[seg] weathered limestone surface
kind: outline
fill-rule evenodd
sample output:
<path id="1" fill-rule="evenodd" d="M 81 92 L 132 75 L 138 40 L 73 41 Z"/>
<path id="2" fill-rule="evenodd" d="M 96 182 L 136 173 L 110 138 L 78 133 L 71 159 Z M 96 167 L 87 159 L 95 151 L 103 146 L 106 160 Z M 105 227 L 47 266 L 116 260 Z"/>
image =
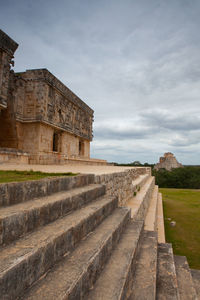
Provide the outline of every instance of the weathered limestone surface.
<path id="1" fill-rule="evenodd" d="M 115 180 L 123 181 L 123 175 L 127 181 L 127 172 L 121 172 L 105 175 L 104 179 L 105 185 L 95 183 L 97 176 L 89 174 L 72 177 L 54 178 L 28 182 L 1 184 L 0 190 L 0 299 L 5 300 L 26 299 L 33 300 L 53 300 L 58 299 L 79 300 L 83 299 L 130 300 L 149 299 L 171 300 L 198 299 L 200 273 L 196 270 L 192 270 L 192 278 L 185 257 L 175 257 L 175 264 L 171 244 L 157 244 L 157 234 L 155 225 L 151 226 L 152 231 L 144 230 L 153 205 L 154 209 L 152 225 L 156 223 L 156 202 L 159 198 L 158 190 L 154 185 L 154 178 L 150 176 L 150 170 L 146 168 L 138 168 L 138 172 L 128 173 L 134 180 L 125 182 L 131 185 L 124 197 L 132 190 L 137 191 L 137 195 L 132 199 L 140 199 L 140 208 L 136 212 L 135 220 L 131 217 L 132 213 L 128 207 L 118 207 L 118 201 L 117 196 L 124 187 Z M 117 184 L 115 188 L 116 196 L 104 194 L 109 181 L 112 185 Z M 196 288 L 197 298 L 191 291 L 192 284 Z"/>
<path id="2" fill-rule="evenodd" d="M 158 245 L 158 260 L 157 287 L 157 298 L 155 299 L 162 300 L 166 299 L 176 300 L 180 300 L 180 299 L 177 280 L 175 267 L 173 254 L 172 245 L 170 244 L 165 243 L 161 243 L 159 244 Z"/>
<path id="3" fill-rule="evenodd" d="M 165 237 L 164 219 L 163 209 L 162 194 L 160 193 L 158 193 L 158 198 L 157 215 L 157 225 L 158 239 L 158 243 L 164 243 L 166 242 Z"/>
<path id="4" fill-rule="evenodd" d="M 6 206 L 28 201 L 34 199 L 51 195 L 54 193 L 65 191 L 75 188 L 94 183 L 94 175 L 90 174 L 86 175 L 81 175 L 69 177 L 66 176 L 53 178 L 45 178 L 41 180 L 37 180 L 20 182 L 8 183 L 4 183 L 0 184 L 0 206 Z"/>
<path id="5" fill-rule="evenodd" d="M 133 299 L 142 300 L 152 300 L 156 299 L 156 280 L 157 258 L 157 236 L 156 232 L 152 231 L 144 231 L 142 236 L 141 243 L 141 247 L 136 260 L 136 269 L 133 278 L 132 292 L 131 296 L 128 300 L 135 300 Z"/>
<path id="6" fill-rule="evenodd" d="M 11 163 L 24 164 L 28 164 L 29 162 L 29 158 L 28 153 L 24 152 L 21 150 L 16 149 L 12 148 L 0 148 L 0 163 L 7 163 L 7 162 Z"/>
<path id="7" fill-rule="evenodd" d="M 191 269 L 191 272 L 193 280 L 197 295 L 198 299 L 200 299 L 200 270 Z"/>
<path id="8" fill-rule="evenodd" d="M 127 228 L 120 241 L 118 245 L 114 251 L 111 257 L 98 280 L 94 288 L 90 292 L 84 300 L 103 300 L 105 299 L 110 300 L 125 299 L 129 299 L 132 289 L 132 279 L 135 269 L 135 261 L 137 254 L 139 250 L 139 244 L 141 233 L 143 229 L 143 222 L 138 222 L 133 221 L 128 224 Z"/>
<path id="9" fill-rule="evenodd" d="M 73 189 L 73 191 L 63 192 L 58 193 L 55 195 L 32 200 L 25 203 L 18 204 L 17 207 L 6 207 L 1 209 L 0 230 L 0 244 L 5 245 L 15 240 L 26 233 L 31 232 L 36 229 L 56 220 L 60 217 L 64 216 L 68 213 L 73 211 L 88 203 L 94 199 L 101 197 L 105 194 L 105 187 L 101 185 L 87 185 L 89 186 Z"/>
<path id="10" fill-rule="evenodd" d="M 37 294 L 37 300 L 62 299 L 70 299 L 68 300 L 82 299 L 91 287 L 92 288 L 100 273 L 107 262 L 114 248 L 117 244 L 126 227 L 126 226 L 130 219 L 130 215 L 128 209 L 122 208 L 124 209 L 116 209 L 111 216 L 110 216 L 92 233 L 86 239 L 82 240 L 71 256 L 65 258 L 50 274 L 46 276 L 45 280 L 41 280 L 38 285 L 34 287 L 27 293 L 23 299 L 29 300 L 34 299 Z"/>
<path id="11" fill-rule="evenodd" d="M 13 66 L 13 61 L 12 61 L 14 53 L 16 50 L 18 46 L 18 44 L 14 41 L 7 35 L 1 30 L 0 31 L 0 112 L 2 108 L 3 109 L 7 108 L 7 101 L 9 86 L 10 67 L 11 63 Z"/>
<path id="12" fill-rule="evenodd" d="M 92 140 L 92 130 L 93 110 L 88 106 L 70 90 L 52 74 L 46 69 L 40 69 L 36 70 L 28 70 L 23 73 L 17 73 L 16 75 L 20 78 L 24 79 L 25 91 L 25 96 L 26 100 L 24 104 L 20 98 L 18 102 L 16 114 L 17 119 L 25 122 L 32 121 L 38 121 L 46 123 L 67 131 L 87 139 Z M 16 93 L 21 86 L 17 86 Z M 21 95 L 21 91 L 17 94 Z"/>
<path id="13" fill-rule="evenodd" d="M 124 172 L 114 173 L 110 174 L 96 175 L 95 178 L 95 182 L 101 184 L 105 184 L 106 186 L 106 191 L 108 195 L 114 195 L 118 197 L 119 205 L 122 206 L 127 202 L 127 200 L 133 197 L 134 193 L 137 189 L 137 188 L 134 184 L 134 180 L 140 175 L 147 174 L 151 175 L 151 168 L 142 167 L 138 168 L 130 169 Z"/>
<path id="14" fill-rule="evenodd" d="M 174 255 L 175 266 L 176 270 L 177 279 L 179 292 L 181 300 L 197 300 L 197 296 L 190 269 L 188 264 L 187 259 L 185 256 L 180 256 Z"/>
<path id="15" fill-rule="evenodd" d="M 142 183 L 144 184 L 139 185 L 140 189 L 141 190 L 136 189 L 136 190 L 131 198 L 126 202 L 126 206 L 130 208 L 131 208 L 131 216 L 133 220 L 143 220 L 145 217 L 147 213 L 149 205 L 150 200 L 151 200 L 155 184 L 155 178 L 151 176 L 150 176 Z"/>
<path id="16" fill-rule="evenodd" d="M 160 159 L 159 163 L 156 164 L 154 168 L 157 170 L 162 169 L 162 168 L 170 171 L 171 169 L 176 168 L 183 167 L 182 164 L 178 163 L 178 162 L 175 157 L 172 153 L 169 152 L 164 154 L 164 157 L 160 157 Z"/>
<path id="17" fill-rule="evenodd" d="M 71 214 L 59 219 L 34 232 L 28 236 L 28 238 L 21 239 L 15 244 L 10 244 L 10 246 L 2 249 L 0 257 L 0 271 L 1 275 L 0 294 L 4 299 L 16 299 L 16 296 L 20 294 L 21 291 L 28 287 L 45 273 L 57 262 L 74 249 L 80 241 L 96 228 L 106 217 L 110 215 L 117 206 L 117 199 L 113 197 L 98 199 Z M 8 293 L 12 296 L 8 298 L 5 297 Z"/>

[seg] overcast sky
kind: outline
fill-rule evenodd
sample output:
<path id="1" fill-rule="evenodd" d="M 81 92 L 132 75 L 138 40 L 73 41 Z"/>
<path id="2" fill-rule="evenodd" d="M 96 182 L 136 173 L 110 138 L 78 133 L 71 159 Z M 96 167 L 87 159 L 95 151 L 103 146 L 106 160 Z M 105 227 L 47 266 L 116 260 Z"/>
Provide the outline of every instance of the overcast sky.
<path id="1" fill-rule="evenodd" d="M 118 162 L 132 162 L 136 160 L 152 163 L 157 162 L 159 157 L 165 152 L 173 152 L 182 164 L 200 164 L 200 0 L 47 0 L 0 0 L 0 27 L 4 31 L 18 43 L 19 47 L 15 55 L 15 71 L 22 71 L 35 68 L 46 68 L 63 82 L 95 111 L 94 120 L 94 139 L 91 145 L 91 156 Z"/>

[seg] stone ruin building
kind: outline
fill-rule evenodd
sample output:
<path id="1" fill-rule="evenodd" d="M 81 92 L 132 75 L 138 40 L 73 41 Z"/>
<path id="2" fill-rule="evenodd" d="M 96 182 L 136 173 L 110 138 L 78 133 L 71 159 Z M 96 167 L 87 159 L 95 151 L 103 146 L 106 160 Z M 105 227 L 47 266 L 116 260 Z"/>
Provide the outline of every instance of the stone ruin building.
<path id="1" fill-rule="evenodd" d="M 154 169 L 158 170 L 161 169 L 165 169 L 169 171 L 174 168 L 178 168 L 183 167 L 181 163 L 179 163 L 173 153 L 169 152 L 168 152 L 166 153 L 165 153 L 163 157 L 160 157 L 159 163 L 156 164 L 154 168 Z"/>
<path id="2" fill-rule="evenodd" d="M 83 161 L 91 163 L 107 163 L 104 161 L 90 159 L 90 143 L 93 137 L 92 131 L 93 117 L 93 110 L 52 74 L 46 69 L 34 69 L 19 73 L 15 73 L 11 68 L 14 63 L 13 58 L 18 44 L 14 41 L 6 34 L 0 30 L 0 162 L 5 161 L 46 164 L 63 163 L 71 161 Z"/>

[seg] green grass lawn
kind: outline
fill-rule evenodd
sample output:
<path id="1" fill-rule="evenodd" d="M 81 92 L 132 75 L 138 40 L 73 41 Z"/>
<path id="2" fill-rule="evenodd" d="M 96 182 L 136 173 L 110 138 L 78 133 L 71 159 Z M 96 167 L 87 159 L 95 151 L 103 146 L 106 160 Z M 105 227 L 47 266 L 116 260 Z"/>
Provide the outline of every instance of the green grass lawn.
<path id="1" fill-rule="evenodd" d="M 31 170 L 32 171 L 15 171 L 17 170 L 9 171 L 11 170 L 7 171 L 0 170 L 0 183 L 14 182 L 32 180 L 37 180 L 48 177 L 63 176 L 73 176 L 77 175 L 70 172 L 64 173 L 45 173 L 37 171 L 35 172 Z"/>
<path id="2" fill-rule="evenodd" d="M 200 269 L 200 190 L 199 190 L 160 188 L 163 198 L 163 202 L 165 226 L 166 241 L 173 244 L 174 254 L 178 255 L 182 255 L 187 257 L 190 267 L 196 269 Z M 176 222 L 176 226 L 171 228 L 170 223 L 172 220 Z"/>

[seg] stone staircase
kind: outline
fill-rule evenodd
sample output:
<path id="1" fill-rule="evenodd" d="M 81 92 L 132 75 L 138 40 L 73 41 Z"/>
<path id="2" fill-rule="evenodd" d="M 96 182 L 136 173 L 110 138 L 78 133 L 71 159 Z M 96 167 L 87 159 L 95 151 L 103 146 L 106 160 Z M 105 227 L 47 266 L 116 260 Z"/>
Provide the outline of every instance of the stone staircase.
<path id="1" fill-rule="evenodd" d="M 144 174 L 137 177 L 133 183 L 134 194 L 132 198 L 127 201 L 126 207 L 119 207 L 117 196 L 107 195 L 105 185 L 95 183 L 95 175 L 80 175 L 73 177 L 64 177 L 19 183 L 0 184 L 0 300 L 23 299 L 46 300 L 62 299 L 75 300 L 88 300 L 179 299 L 200 299 L 200 270 L 190 270 L 185 257 L 174 256 L 171 245 L 165 243 L 162 210 L 162 199 L 153 177 Z"/>

